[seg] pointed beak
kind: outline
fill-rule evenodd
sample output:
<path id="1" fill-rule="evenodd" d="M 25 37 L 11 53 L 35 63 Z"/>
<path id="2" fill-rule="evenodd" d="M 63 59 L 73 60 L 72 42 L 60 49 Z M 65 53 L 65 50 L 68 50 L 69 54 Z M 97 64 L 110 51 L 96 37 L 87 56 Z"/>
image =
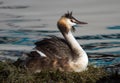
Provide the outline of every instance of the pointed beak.
<path id="1" fill-rule="evenodd" d="M 79 24 L 89 24 L 86 22 L 78 21 L 77 19 L 76 23 Z"/>
<path id="2" fill-rule="evenodd" d="M 86 22 L 79 21 L 75 19 L 76 26 L 75 24 L 73 27 L 73 28 L 76 27 L 78 27 L 83 24 L 89 24 Z"/>
<path id="3" fill-rule="evenodd" d="M 83 22 L 78 20 L 73 17 L 77 25 L 78 24 L 89 24 L 87 22 Z"/>

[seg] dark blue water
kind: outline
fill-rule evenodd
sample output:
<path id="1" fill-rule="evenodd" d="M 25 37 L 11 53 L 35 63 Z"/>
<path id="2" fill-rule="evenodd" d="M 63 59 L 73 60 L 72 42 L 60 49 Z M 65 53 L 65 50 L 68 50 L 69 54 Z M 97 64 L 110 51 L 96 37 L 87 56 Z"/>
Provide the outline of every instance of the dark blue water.
<path id="1" fill-rule="evenodd" d="M 120 40 L 120 35 L 119 33 L 117 34 L 100 35 L 96 35 L 88 36 L 89 35 L 83 36 L 76 36 L 76 39 L 79 40 L 87 41 L 90 40 L 107 40 L 107 42 L 96 42 L 92 43 L 84 44 L 82 46 L 86 51 L 88 54 L 90 62 L 91 62 L 98 65 L 106 66 L 116 64 L 120 62 L 120 42 L 116 40 Z M 43 36 L 44 39 L 46 37 L 51 35 L 48 34 L 54 34 L 59 33 L 59 31 L 51 30 L 5 30 L 1 29 L 0 32 L 2 34 L 9 34 L 5 36 L 0 36 L 0 44 L 4 45 L 8 44 L 8 45 L 12 44 L 13 45 L 21 45 L 30 46 L 34 46 L 34 43 L 39 40 L 38 38 L 39 36 Z M 9 56 L 16 56 L 20 57 L 24 51 L 19 50 L 15 51 L 16 50 L 12 50 L 8 49 L 10 50 L 2 50 L 0 51 L 2 55 Z M 112 49 L 113 47 L 113 50 L 107 52 L 108 51 L 103 52 L 105 51 L 99 52 L 99 50 L 101 50 Z M 108 41 L 110 40 L 115 40 L 114 42 Z M 118 50 L 114 50 L 116 47 L 117 49 Z M 17 47 L 16 48 L 17 50 Z"/>

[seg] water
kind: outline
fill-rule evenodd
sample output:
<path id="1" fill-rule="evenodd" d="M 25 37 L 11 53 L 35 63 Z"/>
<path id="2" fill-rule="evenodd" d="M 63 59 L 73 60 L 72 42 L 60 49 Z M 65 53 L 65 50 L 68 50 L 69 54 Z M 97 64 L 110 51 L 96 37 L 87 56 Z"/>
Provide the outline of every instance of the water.
<path id="1" fill-rule="evenodd" d="M 75 33 L 74 34 L 77 40 L 82 46 L 88 54 L 90 63 L 92 63 L 101 66 L 108 66 L 118 64 L 120 63 L 120 10 L 119 12 L 120 7 L 120 5 L 119 7 L 120 1 L 118 0 L 103 0 L 105 1 L 99 0 L 83 0 L 85 1 L 80 0 L 68 1 L 70 2 L 63 0 L 56 1 L 58 0 L 52 0 L 48 2 L 47 0 L 0 0 L 0 60 L 10 59 L 15 60 L 22 55 L 22 53 L 29 51 L 33 48 L 34 48 L 34 43 L 39 40 L 43 38 L 50 36 L 48 35 L 53 35 L 62 37 L 62 36 L 56 27 L 56 23 L 60 16 L 67 12 L 68 10 L 73 11 L 73 16 L 74 16 L 82 21 L 84 21 L 88 22 L 88 25 L 82 26 L 79 28 L 77 28 Z"/>

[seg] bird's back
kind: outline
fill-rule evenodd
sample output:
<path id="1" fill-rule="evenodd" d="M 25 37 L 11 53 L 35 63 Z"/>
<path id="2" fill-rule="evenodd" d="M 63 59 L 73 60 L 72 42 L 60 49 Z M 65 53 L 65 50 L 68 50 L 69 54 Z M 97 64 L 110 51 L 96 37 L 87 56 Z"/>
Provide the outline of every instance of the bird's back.
<path id="1" fill-rule="evenodd" d="M 35 48 L 45 54 L 47 57 L 52 58 L 70 58 L 72 56 L 71 52 L 72 54 L 70 47 L 66 41 L 65 40 L 54 36 L 55 37 L 47 38 L 46 38 L 42 40 L 35 43 L 36 47 Z"/>

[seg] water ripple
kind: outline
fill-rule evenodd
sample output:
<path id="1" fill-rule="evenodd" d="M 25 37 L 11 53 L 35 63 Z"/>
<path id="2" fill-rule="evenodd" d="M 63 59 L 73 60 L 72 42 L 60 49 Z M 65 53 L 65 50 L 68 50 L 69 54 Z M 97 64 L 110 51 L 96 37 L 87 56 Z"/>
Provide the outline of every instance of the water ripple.
<path id="1" fill-rule="evenodd" d="M 15 6 L 0 6 L 0 9 L 24 9 L 30 7 L 28 6 L 17 5 Z"/>
<path id="2" fill-rule="evenodd" d="M 107 29 L 114 30 L 120 30 L 120 26 L 110 26 L 112 27 L 107 27 Z"/>
<path id="3" fill-rule="evenodd" d="M 93 43 L 85 44 L 84 47 L 86 50 L 97 50 L 101 49 L 108 48 L 120 47 L 120 42 L 102 42 L 98 43 Z"/>
<path id="4" fill-rule="evenodd" d="M 120 34 L 118 33 L 114 34 L 110 34 L 106 35 L 97 35 L 85 36 L 79 36 L 81 37 L 77 36 L 74 38 L 79 39 L 89 40 L 94 39 L 120 39 Z"/>
<path id="5" fill-rule="evenodd" d="M 41 21 L 41 19 L 11 19 L 7 20 L 0 20 L 0 22 L 8 22 L 11 23 L 9 22 L 13 23 L 22 22 L 26 22 L 37 21 Z"/>

